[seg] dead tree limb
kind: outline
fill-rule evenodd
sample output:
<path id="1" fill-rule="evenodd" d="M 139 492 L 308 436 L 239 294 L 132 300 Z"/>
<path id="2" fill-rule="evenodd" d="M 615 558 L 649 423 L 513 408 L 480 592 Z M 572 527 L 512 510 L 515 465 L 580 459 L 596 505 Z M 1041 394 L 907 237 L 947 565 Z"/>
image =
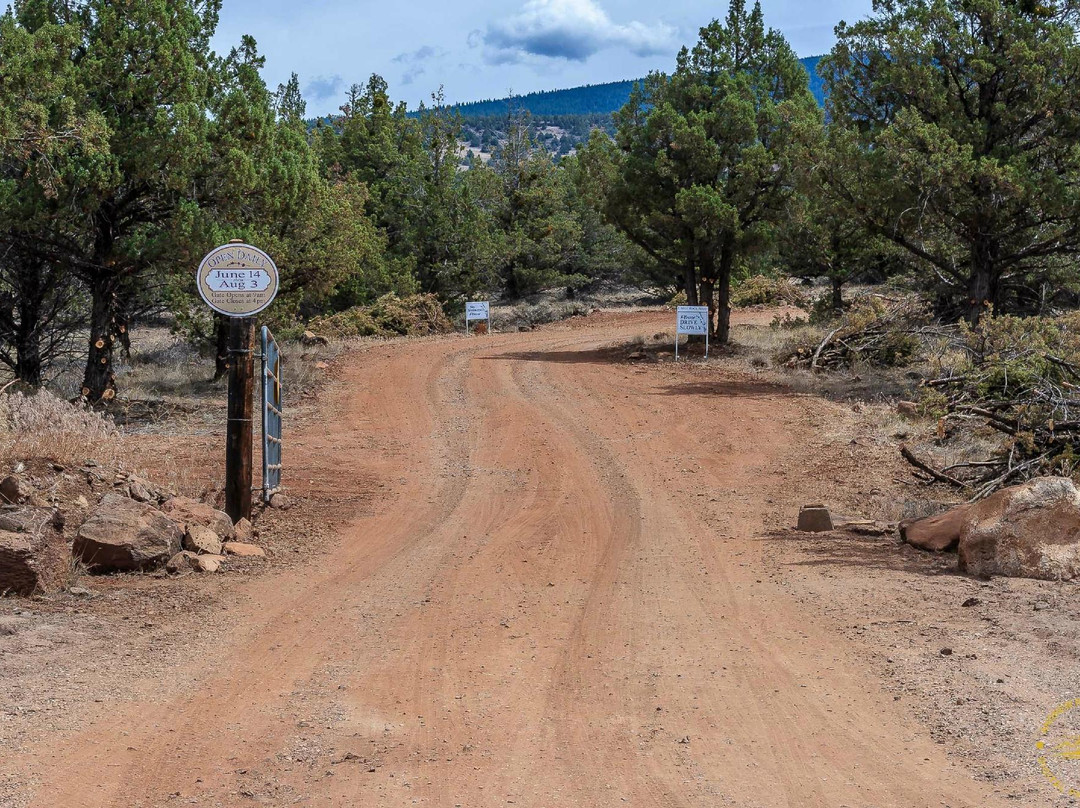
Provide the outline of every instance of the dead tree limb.
<path id="1" fill-rule="evenodd" d="M 914 453 L 905 445 L 901 445 L 900 450 L 902 455 L 907 461 L 918 469 L 928 474 L 936 480 L 953 486 L 961 490 L 966 487 L 964 483 L 937 470 L 914 455 Z"/>

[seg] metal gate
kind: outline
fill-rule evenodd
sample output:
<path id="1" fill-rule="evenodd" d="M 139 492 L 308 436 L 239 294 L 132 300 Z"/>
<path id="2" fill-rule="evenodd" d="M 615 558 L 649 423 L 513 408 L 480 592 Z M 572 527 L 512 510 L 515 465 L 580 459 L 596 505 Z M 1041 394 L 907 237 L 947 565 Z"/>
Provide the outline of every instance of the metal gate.
<path id="1" fill-rule="evenodd" d="M 271 497 L 281 486 L 282 456 L 282 402 L 281 357 L 276 341 L 267 327 L 263 326 L 261 330 L 262 347 L 262 435 L 263 481 L 262 488 L 264 502 L 268 503 Z"/>

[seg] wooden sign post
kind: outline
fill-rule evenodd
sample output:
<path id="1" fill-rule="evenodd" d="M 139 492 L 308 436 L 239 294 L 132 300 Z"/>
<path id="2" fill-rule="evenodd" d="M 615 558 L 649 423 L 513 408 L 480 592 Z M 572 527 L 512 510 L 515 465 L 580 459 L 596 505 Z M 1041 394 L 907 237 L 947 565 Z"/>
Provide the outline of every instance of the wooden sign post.
<path id="1" fill-rule="evenodd" d="M 254 335 L 254 319 L 249 317 L 231 317 L 228 353 L 228 412 L 226 446 L 225 511 L 235 523 L 241 518 L 250 518 L 252 510 L 252 472 L 254 365 L 253 357 Z"/>
<path id="2" fill-rule="evenodd" d="M 228 357 L 229 379 L 226 454 L 225 511 L 234 522 L 252 515 L 252 430 L 254 363 L 254 315 L 268 307 L 276 295 L 279 283 L 278 269 L 266 253 L 238 240 L 214 249 L 203 258 L 197 273 L 197 285 L 201 296 L 212 309 L 230 318 Z"/>

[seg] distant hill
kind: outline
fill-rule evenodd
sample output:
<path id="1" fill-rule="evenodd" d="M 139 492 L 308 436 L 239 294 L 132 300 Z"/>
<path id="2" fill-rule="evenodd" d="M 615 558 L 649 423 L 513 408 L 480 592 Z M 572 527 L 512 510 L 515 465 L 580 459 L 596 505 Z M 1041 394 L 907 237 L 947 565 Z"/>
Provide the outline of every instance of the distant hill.
<path id="1" fill-rule="evenodd" d="M 543 117 L 573 115 L 608 115 L 620 109 L 628 100 L 633 84 L 642 79 L 635 79 L 549 91 L 536 92 L 512 97 L 513 108 L 527 111 L 534 116 Z M 505 116 L 511 103 L 510 98 L 456 104 L 452 106 L 465 118 Z M 822 56 L 806 57 L 801 61 L 810 75 L 810 88 L 820 104 L 824 104 L 824 83 L 817 73 L 817 66 Z"/>

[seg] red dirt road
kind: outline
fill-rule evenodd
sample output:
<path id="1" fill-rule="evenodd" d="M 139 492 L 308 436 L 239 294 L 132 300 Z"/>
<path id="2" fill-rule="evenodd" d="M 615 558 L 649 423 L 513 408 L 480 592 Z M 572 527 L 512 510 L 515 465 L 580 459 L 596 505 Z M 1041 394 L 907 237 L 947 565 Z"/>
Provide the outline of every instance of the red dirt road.
<path id="1" fill-rule="evenodd" d="M 343 806 L 699 806 L 863 808 L 1000 805 L 989 784 L 973 781 L 860 663 L 847 639 L 778 583 L 760 538 L 769 515 L 795 512 L 781 470 L 805 434 L 813 402 L 739 377 L 704 384 L 690 369 L 612 361 L 607 346 L 669 327 L 666 314 L 605 315 L 533 333 L 398 343 L 343 357 L 341 374 L 324 395 L 323 419 L 290 436 L 290 485 L 307 496 L 333 499 L 348 518 L 324 557 L 249 581 L 218 653 L 177 670 L 182 695 L 159 702 L 121 701 L 108 719 L 32 755 L 36 806 L 282 805 Z M 357 492 L 375 486 L 375 501 L 358 501 Z"/>

